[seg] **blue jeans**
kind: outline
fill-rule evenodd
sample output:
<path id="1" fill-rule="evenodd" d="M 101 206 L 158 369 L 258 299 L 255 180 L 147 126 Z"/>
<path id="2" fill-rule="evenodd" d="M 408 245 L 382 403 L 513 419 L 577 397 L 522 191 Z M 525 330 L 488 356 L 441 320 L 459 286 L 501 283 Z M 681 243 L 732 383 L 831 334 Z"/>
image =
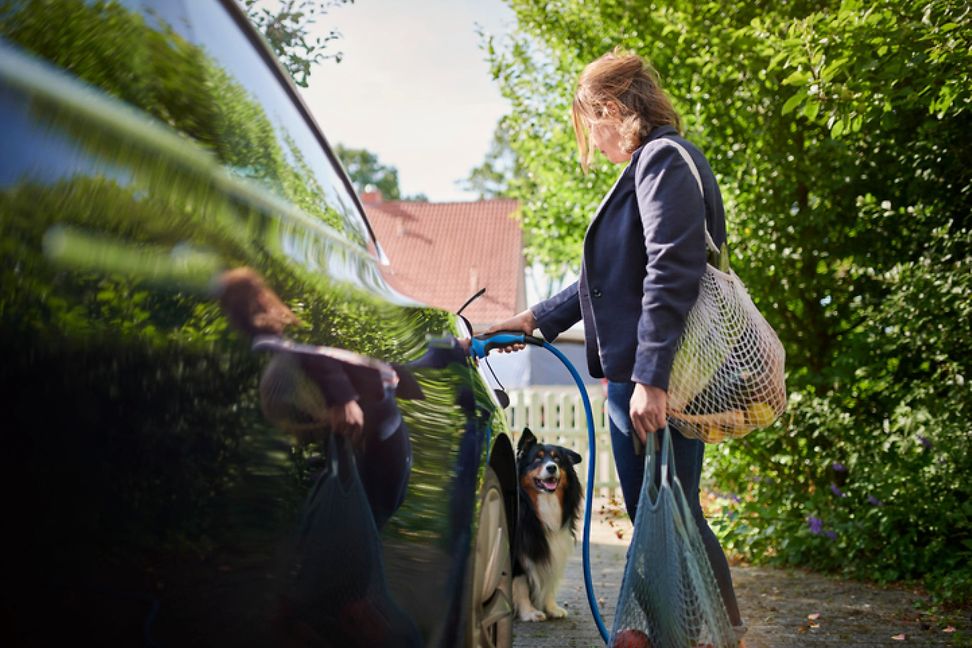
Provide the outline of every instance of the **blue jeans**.
<path id="1" fill-rule="evenodd" d="M 718 540 L 705 519 L 699 500 L 699 487 L 705 444 L 699 440 L 686 438 L 672 426 L 671 438 L 675 457 L 675 470 L 700 533 L 732 624 L 739 627 L 742 623 L 732 583 L 728 562 Z M 634 521 L 644 477 L 645 456 L 635 454 L 632 440 L 633 428 L 629 415 L 629 405 L 635 384 L 630 382 L 608 382 L 608 409 L 612 447 L 627 512 Z M 660 482 L 660 473 L 653 476 L 656 482 Z"/>

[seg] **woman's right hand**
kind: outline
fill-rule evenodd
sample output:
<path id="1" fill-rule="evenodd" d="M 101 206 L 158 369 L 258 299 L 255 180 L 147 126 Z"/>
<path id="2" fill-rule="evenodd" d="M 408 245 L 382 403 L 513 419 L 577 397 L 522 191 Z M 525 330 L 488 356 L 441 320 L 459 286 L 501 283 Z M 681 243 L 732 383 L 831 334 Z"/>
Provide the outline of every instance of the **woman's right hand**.
<path id="1" fill-rule="evenodd" d="M 328 407 L 328 421 L 333 431 L 346 437 L 351 441 L 353 445 L 361 444 L 364 421 L 364 414 L 362 408 L 356 400 L 351 400 L 343 404 Z"/>
<path id="2" fill-rule="evenodd" d="M 531 310 L 527 309 L 509 319 L 493 324 L 484 331 L 478 334 L 479 335 L 503 332 L 521 332 L 527 335 L 532 335 L 537 327 L 536 320 Z M 507 353 L 519 351 L 525 348 L 525 344 L 516 344 L 496 349 L 501 352 Z"/>

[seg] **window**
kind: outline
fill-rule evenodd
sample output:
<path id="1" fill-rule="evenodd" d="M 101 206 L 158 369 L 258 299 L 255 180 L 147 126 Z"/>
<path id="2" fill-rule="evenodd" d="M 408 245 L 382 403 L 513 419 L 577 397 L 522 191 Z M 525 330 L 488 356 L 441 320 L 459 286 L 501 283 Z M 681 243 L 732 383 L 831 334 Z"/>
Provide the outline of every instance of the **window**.
<path id="1" fill-rule="evenodd" d="M 316 131 L 308 122 L 282 80 L 226 8 L 219 2 L 194 0 L 185 4 L 194 40 L 204 53 L 203 65 L 222 118 L 216 121 L 221 131 L 213 134 L 221 158 L 235 173 L 254 179 L 310 214 L 321 218 L 360 245 L 368 246 L 371 235 L 340 172 L 331 161 Z"/>

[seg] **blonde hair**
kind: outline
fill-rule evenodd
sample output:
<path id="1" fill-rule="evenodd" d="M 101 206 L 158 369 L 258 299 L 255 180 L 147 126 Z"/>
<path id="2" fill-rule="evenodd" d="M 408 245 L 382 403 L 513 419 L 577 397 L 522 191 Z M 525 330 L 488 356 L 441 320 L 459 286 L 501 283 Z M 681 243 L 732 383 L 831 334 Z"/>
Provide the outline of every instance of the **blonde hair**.
<path id="1" fill-rule="evenodd" d="M 616 48 L 586 66 L 579 77 L 572 106 L 572 120 L 582 168 L 587 171 L 593 159 L 594 149 L 590 144 L 588 134 L 589 122 L 607 118 L 610 104 L 617 106 L 621 122 L 619 128 L 623 150 L 629 154 L 640 146 L 652 128 L 662 125 L 671 125 L 681 133 L 681 119 L 661 86 L 658 73 L 645 61 L 637 55 Z"/>

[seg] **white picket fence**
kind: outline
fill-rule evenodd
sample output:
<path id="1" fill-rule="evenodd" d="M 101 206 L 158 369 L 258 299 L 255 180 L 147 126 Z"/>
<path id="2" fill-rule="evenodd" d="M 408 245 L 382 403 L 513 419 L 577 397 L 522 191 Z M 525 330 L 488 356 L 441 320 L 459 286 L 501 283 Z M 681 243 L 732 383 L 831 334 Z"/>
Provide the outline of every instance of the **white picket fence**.
<path id="1" fill-rule="evenodd" d="M 585 459 L 576 468 L 581 482 L 586 488 L 589 457 L 588 431 L 583 403 L 575 387 L 551 386 L 509 390 L 510 404 L 506 411 L 511 428 L 518 441 L 524 427 L 529 428 L 542 442 L 564 446 L 578 452 Z M 597 460 L 595 466 L 595 494 L 602 497 L 620 497 L 620 489 L 611 447 L 606 400 L 599 385 L 588 388 L 594 420 Z"/>

